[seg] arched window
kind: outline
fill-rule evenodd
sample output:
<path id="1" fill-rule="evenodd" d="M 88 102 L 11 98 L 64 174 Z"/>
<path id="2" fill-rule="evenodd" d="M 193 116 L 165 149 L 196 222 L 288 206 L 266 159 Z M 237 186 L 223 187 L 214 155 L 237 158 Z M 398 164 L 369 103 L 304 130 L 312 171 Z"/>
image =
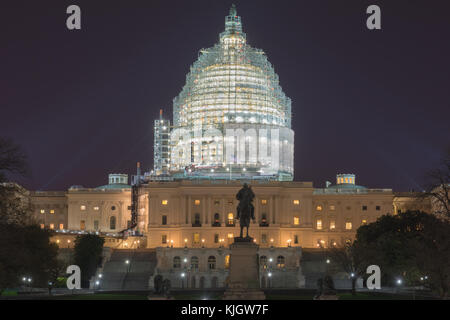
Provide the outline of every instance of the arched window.
<path id="1" fill-rule="evenodd" d="M 194 256 L 192 257 L 191 258 L 191 269 L 194 270 L 198 270 L 199 265 L 199 261 L 198 257 Z"/>
<path id="2" fill-rule="evenodd" d="M 278 256 L 277 259 L 277 267 L 280 268 L 284 268 L 285 266 L 285 257 L 283 256 Z"/>
<path id="3" fill-rule="evenodd" d="M 225 257 L 224 266 L 227 270 L 228 269 L 230 264 L 230 255 L 226 255 Z"/>
<path id="4" fill-rule="evenodd" d="M 216 258 L 213 256 L 209 256 L 208 261 L 208 267 L 210 270 L 214 270 L 216 267 Z"/>
<path id="5" fill-rule="evenodd" d="M 264 268 L 265 270 L 267 267 L 267 257 L 265 256 L 260 256 L 260 266 Z"/>
<path id="6" fill-rule="evenodd" d="M 116 228 L 116 218 L 115 216 L 111 216 L 110 218 L 109 225 L 110 223 L 110 228 L 111 230 L 115 230 Z"/>
<path id="7" fill-rule="evenodd" d="M 181 258 L 178 256 L 177 256 L 173 258 L 173 267 L 174 269 L 178 269 L 181 268 Z"/>

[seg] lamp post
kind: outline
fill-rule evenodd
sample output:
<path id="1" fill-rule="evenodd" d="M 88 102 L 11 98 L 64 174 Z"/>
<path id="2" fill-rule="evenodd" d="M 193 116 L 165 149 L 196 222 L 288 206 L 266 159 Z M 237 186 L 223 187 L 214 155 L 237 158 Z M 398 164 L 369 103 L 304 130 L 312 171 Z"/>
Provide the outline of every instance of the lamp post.
<path id="1" fill-rule="evenodd" d="M 398 294 L 400 286 L 403 284 L 403 280 L 401 278 L 397 278 L 395 282 L 396 286 L 396 291 Z"/>

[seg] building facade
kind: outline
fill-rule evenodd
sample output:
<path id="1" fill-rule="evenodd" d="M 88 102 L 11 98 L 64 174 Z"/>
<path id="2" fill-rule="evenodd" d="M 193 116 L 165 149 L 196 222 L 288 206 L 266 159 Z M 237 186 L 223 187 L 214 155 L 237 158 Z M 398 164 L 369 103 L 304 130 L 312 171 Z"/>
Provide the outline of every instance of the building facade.
<path id="1" fill-rule="evenodd" d="M 71 247 L 77 235 L 90 232 L 105 236 L 105 246 L 118 249 L 147 248 L 157 250 L 156 274 L 171 280 L 173 286 L 181 288 L 222 287 L 226 284 L 229 246 L 240 233 L 239 223 L 236 219 L 237 193 L 244 182 L 249 183 L 254 191 L 255 220 L 250 227 L 250 234 L 259 246 L 261 287 L 302 287 L 305 282 L 300 265 L 303 248 L 311 249 L 341 246 L 355 238 L 356 230 L 362 225 L 373 222 L 382 215 L 399 213 L 412 206 L 412 194 L 396 194 L 390 189 L 372 189 L 357 185 L 355 175 L 345 174 L 337 175 L 335 184 L 327 183 L 325 188 L 315 188 L 311 182 L 292 181 L 294 174 L 294 133 L 291 127 L 291 100 L 283 93 L 278 77 L 263 51 L 248 46 L 241 20 L 233 6 L 225 20 L 225 28 L 215 46 L 200 51 L 199 58 L 191 67 L 182 91 L 173 101 L 173 122 L 160 116 L 154 123 L 154 169 L 141 176 L 140 169 L 129 186 L 127 174 L 110 174 L 107 185 L 94 188 L 75 186 L 64 192 L 30 192 L 35 217 L 43 228 L 54 230 L 53 240 L 61 247 Z M 131 226 L 139 233 L 131 236 L 127 233 Z M 132 194 L 137 197 L 138 203 L 132 201 Z"/>

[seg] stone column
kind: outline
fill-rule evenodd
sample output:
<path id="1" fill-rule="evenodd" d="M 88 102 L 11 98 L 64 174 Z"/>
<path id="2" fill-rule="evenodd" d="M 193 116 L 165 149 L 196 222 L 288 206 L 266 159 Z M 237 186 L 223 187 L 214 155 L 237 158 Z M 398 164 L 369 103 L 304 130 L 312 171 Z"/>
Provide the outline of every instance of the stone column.
<path id="1" fill-rule="evenodd" d="M 191 222 L 192 216 L 192 200 L 190 194 L 187 198 L 187 211 L 188 217 L 187 221 L 188 225 L 190 225 L 193 223 Z"/>

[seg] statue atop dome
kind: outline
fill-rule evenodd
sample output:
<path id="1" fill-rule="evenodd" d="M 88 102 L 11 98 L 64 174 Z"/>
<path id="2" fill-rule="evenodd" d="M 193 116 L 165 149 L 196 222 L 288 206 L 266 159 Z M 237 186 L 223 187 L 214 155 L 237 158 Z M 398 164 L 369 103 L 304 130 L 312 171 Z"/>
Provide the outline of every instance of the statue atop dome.
<path id="1" fill-rule="evenodd" d="M 237 12 L 235 4 L 232 4 L 231 9 L 230 7 L 229 15 L 232 16 L 237 16 Z"/>

